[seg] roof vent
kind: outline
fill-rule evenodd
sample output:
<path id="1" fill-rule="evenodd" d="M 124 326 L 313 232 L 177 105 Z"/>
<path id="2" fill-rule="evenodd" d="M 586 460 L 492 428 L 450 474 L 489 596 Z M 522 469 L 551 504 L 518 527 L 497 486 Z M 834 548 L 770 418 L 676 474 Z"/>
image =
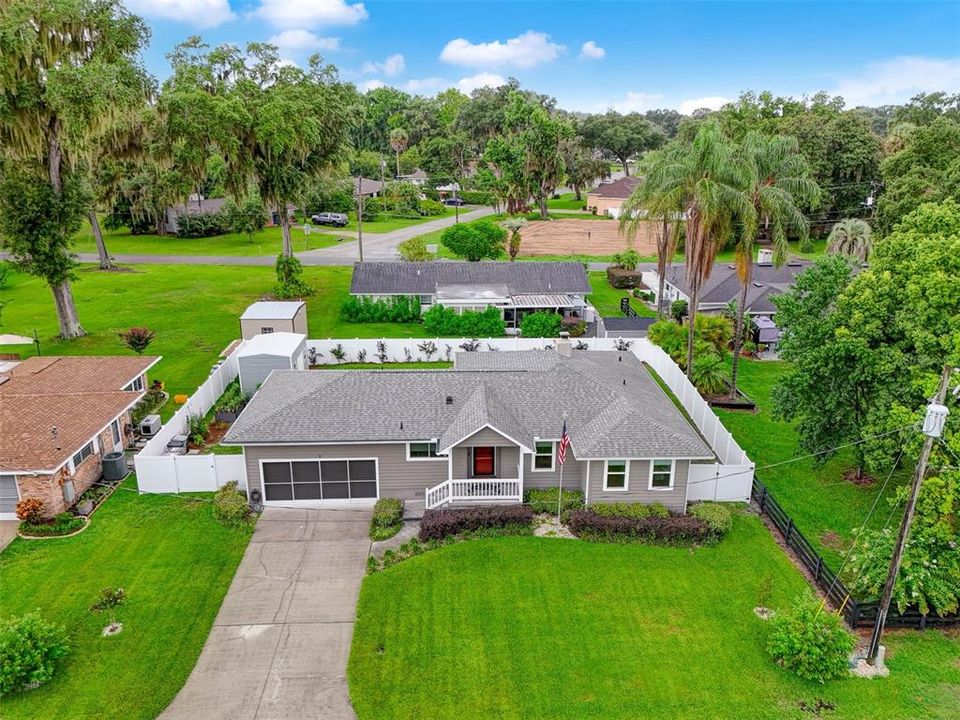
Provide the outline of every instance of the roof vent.
<path id="1" fill-rule="evenodd" d="M 399 429 L 402 430 L 403 430 L 403 421 L 400 421 L 399 425 Z"/>
<path id="2" fill-rule="evenodd" d="M 445 397 L 445 401 L 446 405 L 453 405 L 453 397 L 449 395 Z"/>
<path id="3" fill-rule="evenodd" d="M 626 378 L 624 378 L 623 381 L 623 385 L 626 386 Z"/>
<path id="4" fill-rule="evenodd" d="M 622 362 L 622 355 L 618 355 L 618 362 Z"/>

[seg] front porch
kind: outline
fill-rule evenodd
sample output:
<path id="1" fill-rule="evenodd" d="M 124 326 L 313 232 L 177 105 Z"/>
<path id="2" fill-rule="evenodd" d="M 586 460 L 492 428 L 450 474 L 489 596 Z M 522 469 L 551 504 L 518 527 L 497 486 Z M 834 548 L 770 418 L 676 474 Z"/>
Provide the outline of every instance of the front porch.
<path id="1" fill-rule="evenodd" d="M 497 478 L 491 479 L 471 478 L 469 479 L 454 479 L 445 481 L 433 487 L 426 488 L 424 498 L 424 509 L 433 509 L 446 505 L 457 506 L 487 503 L 522 503 L 523 489 L 522 478 Z"/>

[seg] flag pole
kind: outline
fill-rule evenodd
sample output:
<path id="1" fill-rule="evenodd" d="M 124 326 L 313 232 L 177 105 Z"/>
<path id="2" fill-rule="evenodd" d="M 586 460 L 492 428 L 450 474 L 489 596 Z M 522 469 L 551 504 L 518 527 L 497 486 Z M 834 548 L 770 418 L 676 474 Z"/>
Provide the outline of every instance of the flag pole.
<path id="1" fill-rule="evenodd" d="M 560 463 L 560 477 L 559 482 L 558 501 L 557 518 L 559 524 L 561 515 L 562 500 L 563 480 L 563 469 L 565 463 Z"/>
<path id="2" fill-rule="evenodd" d="M 556 459 L 560 464 L 560 472 L 558 494 L 557 519 L 559 524 L 561 520 L 562 504 L 563 478 L 563 471 L 565 463 L 565 458 L 566 446 L 569 442 L 567 427 L 568 412 L 563 411 L 563 426 L 562 435 L 559 446 L 557 450 L 557 455 Z"/>

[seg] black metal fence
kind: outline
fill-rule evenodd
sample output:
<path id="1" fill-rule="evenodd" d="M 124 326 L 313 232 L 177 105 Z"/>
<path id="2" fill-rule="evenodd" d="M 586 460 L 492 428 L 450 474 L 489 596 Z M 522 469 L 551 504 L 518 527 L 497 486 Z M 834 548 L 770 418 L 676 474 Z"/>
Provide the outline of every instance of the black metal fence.
<path id="1" fill-rule="evenodd" d="M 630 301 L 628 297 L 623 297 L 620 301 L 620 309 L 623 314 L 627 317 L 639 317 L 638 313 L 631 307 Z"/>
<path id="2" fill-rule="evenodd" d="M 762 482 L 754 477 L 752 488 L 752 498 L 758 505 L 762 514 L 767 516 L 783 537 L 784 541 L 814 578 L 816 584 L 834 606 L 840 608 L 848 624 L 852 627 L 870 627 L 875 623 L 879 603 L 858 601 L 801 532 Z M 914 608 L 909 608 L 902 614 L 893 606 L 885 622 L 888 628 L 900 628 L 923 629 L 930 627 L 954 626 L 960 623 L 960 614 L 953 614 L 941 617 L 937 615 L 924 615 Z"/>

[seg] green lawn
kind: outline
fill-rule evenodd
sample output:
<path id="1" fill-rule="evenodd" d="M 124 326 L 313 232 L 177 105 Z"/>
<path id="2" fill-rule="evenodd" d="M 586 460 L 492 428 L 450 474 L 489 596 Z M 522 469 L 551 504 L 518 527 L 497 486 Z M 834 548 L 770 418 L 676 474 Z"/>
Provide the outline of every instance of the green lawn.
<path id="1" fill-rule="evenodd" d="M 248 304 L 270 293 L 276 277 L 271 267 L 133 265 L 130 272 L 102 272 L 86 264 L 79 271 L 79 278 L 73 285 L 79 316 L 89 335 L 73 341 L 57 340 L 58 327 L 51 292 L 41 280 L 13 272 L 5 288 L 0 289 L 0 302 L 8 302 L 2 314 L 3 332 L 30 335 L 37 329 L 43 354 L 131 354 L 118 338 L 118 333 L 134 325 L 145 325 L 157 334 L 147 353 L 163 355 L 163 361 L 150 372 L 152 378 L 163 380 L 171 394 L 192 393 L 206 377 L 221 351 L 239 335 L 239 316 Z M 306 267 L 305 276 L 317 292 L 307 299 L 309 332 L 312 338 L 399 337 L 423 337 L 421 324 L 359 324 L 340 322 L 338 315 L 340 303 L 348 293 L 353 268 L 347 267 Z M 32 345 L 0 347 L 0 352 L 17 352 L 25 356 L 33 353 Z"/>
<path id="2" fill-rule="evenodd" d="M 843 479 L 844 472 L 852 467 L 852 455 L 847 451 L 842 451 L 828 462 L 818 465 L 808 459 L 757 472 L 757 477 L 768 486 L 799 528 L 836 569 L 851 537 L 851 531 L 862 524 L 885 477 L 880 477 L 874 485 L 858 486 Z M 786 368 L 786 363 L 745 360 L 741 362 L 738 384 L 758 405 L 757 413 L 715 409 L 724 424 L 758 467 L 780 462 L 806 453 L 799 449 L 797 434 L 789 423 L 775 420 L 772 416 L 771 389 Z M 883 525 L 890 510 L 883 499 L 873 518 L 873 524 Z M 895 476 L 892 485 L 909 481 L 909 469 L 904 469 Z M 894 487 L 889 487 L 884 497 L 894 496 Z"/>
<path id="3" fill-rule="evenodd" d="M 629 297 L 628 291 L 614 288 L 607 282 L 606 273 L 602 271 L 592 271 L 588 273 L 592 291 L 587 299 L 597 310 L 601 317 L 622 317 L 623 315 L 620 309 L 620 302 L 623 297 Z M 638 315 L 645 317 L 655 317 L 656 313 L 640 300 L 635 298 L 631 298 L 631 305 Z"/>
<path id="4" fill-rule="evenodd" d="M 581 192 L 581 200 L 576 200 L 573 192 L 561 194 L 559 197 L 549 199 L 547 203 L 549 209 L 584 210 L 586 206 L 586 191 Z"/>
<path id="5" fill-rule="evenodd" d="M 249 531 L 223 528 L 212 516 L 211 503 L 180 496 L 137 495 L 135 480 L 129 479 L 93 516 L 90 528 L 74 538 L 38 541 L 15 540 L 0 556 L 0 607 L 5 617 L 39 609 L 43 617 L 66 625 L 72 650 L 52 681 L 38 690 L 0 699 L 0 716 L 7 720 L 46 718 L 88 718 L 125 720 L 155 718 L 175 696 L 194 666 L 249 539 Z M 104 639 L 99 633 L 110 619 L 88 611 L 100 590 L 108 586 L 125 588 L 129 601 L 117 611 L 125 630 L 118 636 Z M 209 499 L 210 495 L 190 497 Z"/>
<path id="6" fill-rule="evenodd" d="M 836 704 L 836 711 L 824 716 L 838 720 L 956 718 L 960 645 L 935 632 L 901 634 L 889 637 L 891 678 L 882 680 L 842 679 L 823 686 L 803 682 L 773 665 L 764 652 L 767 625 L 753 614 L 763 582 L 772 580 L 771 606 L 781 607 L 804 586 L 803 580 L 755 516 L 738 515 L 731 533 L 719 546 L 695 550 L 599 544 L 557 539 L 515 537 L 470 541 L 429 552 L 363 580 L 348 673 L 352 701 L 360 720 L 510 718 L 584 719 L 589 718 L 704 718 L 799 719 L 813 717 L 797 704 L 823 698 Z"/>

